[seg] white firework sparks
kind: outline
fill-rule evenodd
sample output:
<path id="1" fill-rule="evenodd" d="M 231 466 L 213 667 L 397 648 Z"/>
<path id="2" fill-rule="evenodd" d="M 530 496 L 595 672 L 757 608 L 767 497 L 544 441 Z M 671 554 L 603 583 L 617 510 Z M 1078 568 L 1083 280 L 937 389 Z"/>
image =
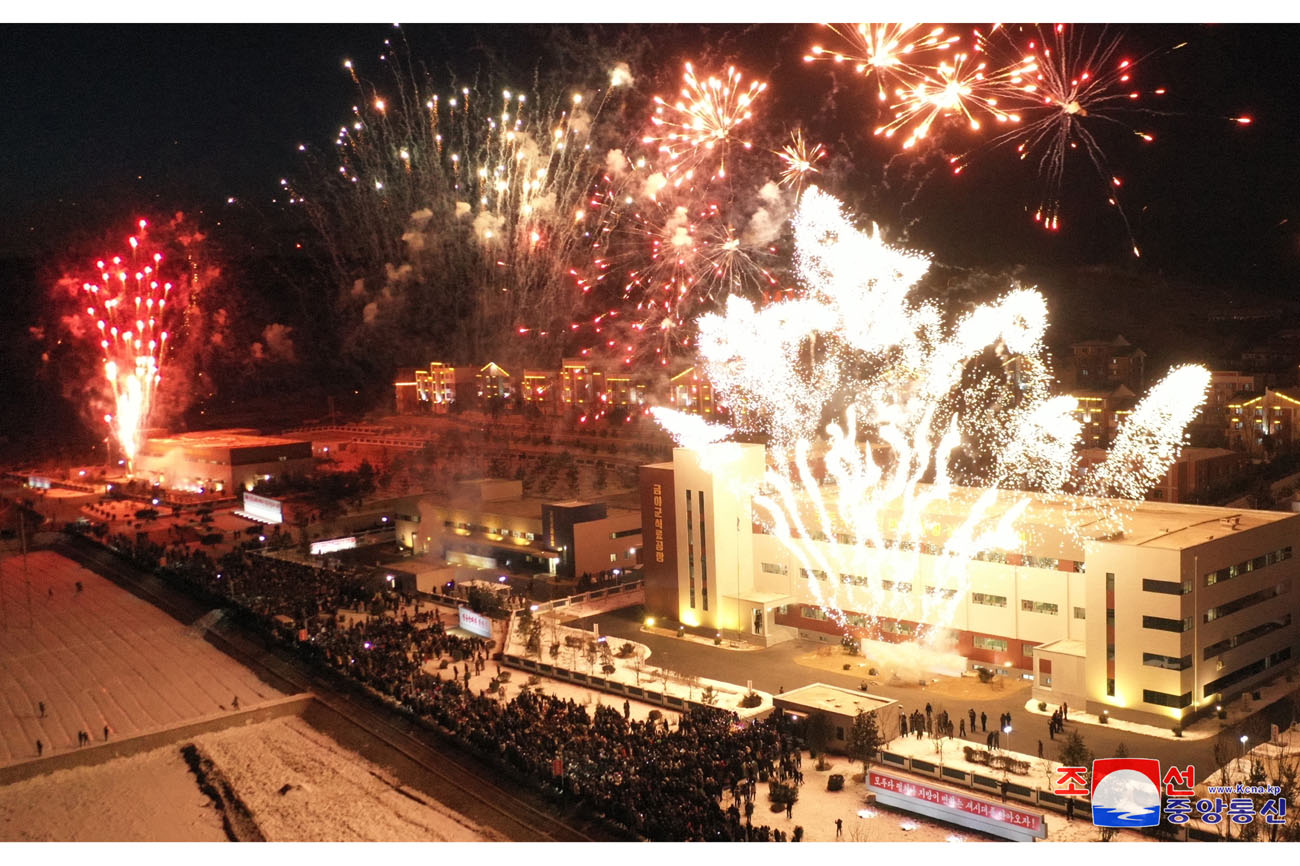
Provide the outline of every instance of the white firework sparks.
<path id="1" fill-rule="evenodd" d="M 1122 427 L 1108 461 L 1087 474 L 1075 456 L 1081 430 L 1073 398 L 1050 395 L 1051 378 L 1042 343 L 1047 324 L 1046 304 L 1039 292 L 1015 286 L 1000 298 L 956 317 L 911 295 L 930 264 L 925 256 L 889 247 L 877 235 L 856 229 L 836 199 L 810 186 L 793 223 L 802 296 L 759 307 L 732 295 L 723 313 L 699 318 L 699 351 L 719 401 L 731 408 L 736 431 L 660 409 L 655 416 L 683 445 L 703 449 L 734 431 L 760 432 L 769 435 L 769 461 L 762 484 L 749 492 L 761 521 L 800 562 L 813 598 L 841 628 L 849 627 L 844 611 L 870 611 L 873 617 L 905 618 L 912 594 L 886 591 L 923 574 L 932 587 L 922 598 L 922 622 L 940 625 L 922 634 L 938 650 L 968 585 L 968 563 L 1025 551 L 1037 527 L 1110 524 L 1122 529 L 1128 501 L 1141 497 L 1178 456 L 1184 432 L 1204 397 L 1209 374 L 1200 367 L 1180 367 L 1154 388 Z"/>

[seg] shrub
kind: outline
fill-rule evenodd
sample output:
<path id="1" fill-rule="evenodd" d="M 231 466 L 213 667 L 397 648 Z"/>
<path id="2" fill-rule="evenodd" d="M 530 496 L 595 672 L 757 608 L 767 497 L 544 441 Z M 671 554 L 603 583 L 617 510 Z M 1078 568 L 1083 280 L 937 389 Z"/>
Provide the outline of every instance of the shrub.
<path id="1" fill-rule="evenodd" d="M 611 675 L 616 672 L 616 667 L 613 663 L 607 662 L 602 665 L 602 672 L 607 676 Z"/>
<path id="2" fill-rule="evenodd" d="M 508 670 L 503 670 L 498 674 L 497 678 L 501 683 L 509 682 L 512 676 L 512 672 Z"/>
<path id="3" fill-rule="evenodd" d="M 744 708 L 752 708 L 760 706 L 762 702 L 761 696 L 751 690 L 740 700 L 739 705 Z"/>
<path id="4" fill-rule="evenodd" d="M 1176 725 L 1172 729 L 1173 736 L 1180 739 L 1183 735 L 1183 731 L 1181 726 Z"/>
<path id="5" fill-rule="evenodd" d="M 844 663 L 842 666 L 842 670 L 849 671 L 852 667 L 850 663 Z"/>
<path id="6" fill-rule="evenodd" d="M 828 791 L 839 791 L 843 789 L 844 785 L 844 776 L 840 774 L 832 774 L 828 777 L 827 788 Z"/>
<path id="7" fill-rule="evenodd" d="M 662 712 L 657 709 L 651 709 L 647 715 L 647 718 L 651 721 L 659 721 L 662 717 Z"/>
<path id="8" fill-rule="evenodd" d="M 990 670 L 986 668 L 980 668 L 978 671 L 978 676 L 981 683 L 990 683 L 994 677 L 994 673 Z"/>
<path id="9" fill-rule="evenodd" d="M 1039 712 L 1045 712 L 1047 708 L 1047 705 L 1045 701 L 1039 701 L 1037 705 Z"/>
<path id="10" fill-rule="evenodd" d="M 630 642 L 624 642 L 619 648 L 616 654 L 621 658 L 627 658 L 633 655 L 635 651 L 634 645 Z"/>

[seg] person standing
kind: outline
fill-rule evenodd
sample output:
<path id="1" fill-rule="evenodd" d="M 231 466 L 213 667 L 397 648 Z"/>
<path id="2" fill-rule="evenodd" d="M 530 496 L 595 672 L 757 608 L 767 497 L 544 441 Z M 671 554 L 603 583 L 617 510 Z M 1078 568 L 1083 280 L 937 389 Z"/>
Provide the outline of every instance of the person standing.
<path id="1" fill-rule="evenodd" d="M 959 720 L 960 724 L 959 729 L 959 736 L 964 739 L 966 736 L 966 720 L 963 718 Z"/>
<path id="2" fill-rule="evenodd" d="M 971 731 L 974 732 L 976 728 L 976 713 L 973 708 L 969 708 L 968 711 L 969 723 Z"/>
<path id="3" fill-rule="evenodd" d="M 840 838 L 842 835 L 843 820 L 840 818 L 835 819 L 836 833 L 836 838 Z"/>
<path id="4" fill-rule="evenodd" d="M 107 742 L 109 738 L 109 728 L 106 724 L 103 728 L 103 733 L 104 741 Z M 1040 753 L 1041 751 L 1041 741 L 1040 743 Z"/>
<path id="5" fill-rule="evenodd" d="M 1038 741 L 1038 755 L 1039 759 L 1044 758 L 1044 746 L 1040 738 Z"/>
<path id="6" fill-rule="evenodd" d="M 39 718 L 45 718 L 46 714 L 46 710 L 45 705 L 42 700 L 38 704 L 39 714 Z"/>
<path id="7" fill-rule="evenodd" d="M 42 740 L 38 739 L 36 741 L 36 746 L 38 754 L 38 757 L 41 757 L 43 753 L 43 744 Z"/>
<path id="8" fill-rule="evenodd" d="M 980 713 L 981 731 L 983 732 L 987 731 L 987 715 L 984 711 Z"/>

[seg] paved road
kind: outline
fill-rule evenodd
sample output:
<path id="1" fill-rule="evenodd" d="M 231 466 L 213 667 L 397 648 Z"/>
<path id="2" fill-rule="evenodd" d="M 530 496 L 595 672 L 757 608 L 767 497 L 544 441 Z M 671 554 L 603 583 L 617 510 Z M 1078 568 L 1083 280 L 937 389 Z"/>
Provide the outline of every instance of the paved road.
<path id="1" fill-rule="evenodd" d="M 645 644 L 652 650 L 651 664 L 740 685 L 752 680 L 754 689 L 775 693 L 783 688 L 787 691 L 816 681 L 856 690 L 862 682 L 861 675 L 823 671 L 795 663 L 794 658 L 827 646 L 811 640 L 790 640 L 759 651 L 735 651 L 643 631 L 629 609 L 570 621 L 565 624 L 575 628 L 589 628 L 596 621 L 602 633 Z M 908 713 L 930 701 L 936 712 L 946 709 L 955 720 L 970 708 L 995 720 L 1004 712 L 1011 712 L 1013 732 L 1009 743 L 1004 740 L 1003 747 L 1035 755 L 1039 737 L 1043 740 L 1046 756 L 1055 759 L 1062 736 L 1054 743 L 1049 737 L 1046 717 L 1031 714 L 1023 708 L 1030 692 L 1019 689 L 1014 696 L 972 700 L 935 697 L 914 689 L 892 687 L 873 684 L 871 693 L 898 700 Z M 1096 757 L 1112 757 L 1122 742 L 1131 757 L 1155 757 L 1165 765 L 1194 763 L 1200 780 L 1218 767 L 1213 758 L 1215 737 L 1197 740 L 1147 736 L 1107 726 L 1070 722 L 1066 731 L 1077 730 Z M 1253 743 L 1266 739 L 1269 720 L 1288 725 L 1290 711 L 1284 701 L 1227 732 L 1234 744 L 1241 733 L 1247 733 Z M 983 734 L 968 739 L 973 745 L 984 746 Z"/>

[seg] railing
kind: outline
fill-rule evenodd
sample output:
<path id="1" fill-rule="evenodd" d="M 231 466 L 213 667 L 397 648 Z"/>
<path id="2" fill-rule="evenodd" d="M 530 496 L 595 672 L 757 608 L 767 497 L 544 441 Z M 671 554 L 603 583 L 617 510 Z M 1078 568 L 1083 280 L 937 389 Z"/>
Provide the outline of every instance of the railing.
<path id="1" fill-rule="evenodd" d="M 881 763 L 976 790 L 1002 795 L 1004 783 L 1002 779 L 888 751 L 882 750 L 876 754 Z M 1008 801 L 1012 800 L 1063 813 L 1067 812 L 1067 800 L 1074 799 L 1075 809 L 1085 817 L 1092 806 L 1087 798 L 1068 798 L 1007 779 L 1005 785 L 1005 796 Z"/>
<path id="2" fill-rule="evenodd" d="M 644 589 L 644 581 L 639 579 L 612 586 L 575 595 L 540 603 L 536 607 L 535 613 L 541 613 L 581 604 L 587 602 L 633 592 Z"/>

